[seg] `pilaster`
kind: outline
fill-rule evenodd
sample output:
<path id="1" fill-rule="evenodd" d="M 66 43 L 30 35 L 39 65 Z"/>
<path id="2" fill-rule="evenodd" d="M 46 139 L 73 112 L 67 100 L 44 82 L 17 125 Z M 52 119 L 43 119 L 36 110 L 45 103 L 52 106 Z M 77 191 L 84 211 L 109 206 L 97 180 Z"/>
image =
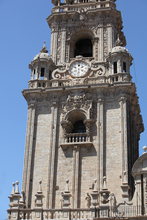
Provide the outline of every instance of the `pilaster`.
<path id="1" fill-rule="evenodd" d="M 79 180 L 80 164 L 80 148 L 78 146 L 74 146 L 73 151 L 73 172 L 72 187 L 72 208 L 79 208 Z"/>
<path id="2" fill-rule="evenodd" d="M 66 59 L 65 55 L 67 54 L 65 54 L 66 48 L 66 30 L 64 30 L 63 29 L 62 34 L 61 40 L 62 39 L 61 43 L 62 41 L 61 46 L 61 64 L 65 63 L 65 57 Z"/>
<path id="3" fill-rule="evenodd" d="M 123 95 L 120 99 L 120 103 L 121 117 L 121 140 L 122 156 L 122 187 L 121 185 L 123 192 L 122 196 L 125 198 L 128 198 L 128 166 L 128 141 L 127 143 L 128 138 L 127 133 L 128 133 L 127 120 L 127 98 L 124 96 Z"/>
<path id="4" fill-rule="evenodd" d="M 97 119 L 98 117 L 97 124 L 98 122 L 97 126 L 98 130 L 97 131 L 98 135 L 97 139 L 98 138 L 97 155 L 97 162 L 98 160 L 97 169 L 97 180 L 98 186 L 98 190 L 99 192 L 102 187 L 103 183 L 104 172 L 105 174 L 104 167 L 105 167 L 104 163 L 106 163 L 105 159 L 103 158 L 105 157 L 104 154 L 105 150 L 104 152 L 104 100 L 100 98 L 99 97 L 97 104 Z"/>
<path id="5" fill-rule="evenodd" d="M 55 185 L 56 175 L 55 170 L 56 162 L 56 152 L 58 140 L 57 136 L 58 128 L 58 107 L 56 102 L 54 102 L 52 108 L 52 127 L 50 147 L 51 148 L 49 156 L 49 176 L 48 180 L 49 180 L 48 190 L 49 194 L 48 193 L 48 198 L 49 204 L 47 201 L 47 206 L 50 208 L 54 208 L 55 194 Z"/>
<path id="6" fill-rule="evenodd" d="M 33 152 L 34 143 L 35 129 L 35 120 L 36 110 L 35 105 L 34 103 L 30 103 L 28 107 L 28 121 L 27 128 L 26 145 L 25 157 L 24 164 L 23 181 L 23 188 L 22 188 L 26 195 L 26 202 L 27 208 L 30 205 L 31 201 L 31 183 L 32 185 L 31 177 L 31 173 L 33 172 L 32 168 Z"/>

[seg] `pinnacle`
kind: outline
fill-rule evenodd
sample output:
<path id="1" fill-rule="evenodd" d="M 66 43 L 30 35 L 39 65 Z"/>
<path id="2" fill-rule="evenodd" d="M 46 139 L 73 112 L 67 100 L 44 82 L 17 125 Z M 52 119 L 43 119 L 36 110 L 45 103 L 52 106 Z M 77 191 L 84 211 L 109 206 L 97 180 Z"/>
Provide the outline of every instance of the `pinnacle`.
<path id="1" fill-rule="evenodd" d="M 40 52 L 43 53 L 48 53 L 48 51 L 46 47 L 46 42 L 44 40 L 43 46 Z"/>

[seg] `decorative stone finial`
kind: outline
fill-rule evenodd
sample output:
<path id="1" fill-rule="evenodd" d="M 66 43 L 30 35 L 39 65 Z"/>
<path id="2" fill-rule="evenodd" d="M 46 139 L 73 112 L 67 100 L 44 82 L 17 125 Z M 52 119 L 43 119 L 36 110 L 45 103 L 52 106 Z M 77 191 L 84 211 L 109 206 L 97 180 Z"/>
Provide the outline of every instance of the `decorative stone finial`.
<path id="1" fill-rule="evenodd" d="M 123 182 L 126 183 L 127 183 L 127 174 L 125 170 L 123 173 L 124 179 L 123 177 Z"/>
<path id="2" fill-rule="evenodd" d="M 69 193 L 69 180 L 67 179 L 66 181 L 64 193 Z"/>
<path id="3" fill-rule="evenodd" d="M 103 178 L 103 190 L 107 190 L 107 179 L 105 175 Z"/>
<path id="4" fill-rule="evenodd" d="M 35 207 L 39 207 L 38 208 L 43 206 L 43 198 L 42 187 L 41 183 L 42 185 L 42 181 L 39 181 L 39 187 L 37 192 L 35 196 Z"/>
<path id="5" fill-rule="evenodd" d="M 23 190 L 21 193 L 21 197 L 19 201 L 19 204 L 20 208 L 24 208 L 25 206 L 25 194 Z"/>
<path id="6" fill-rule="evenodd" d="M 93 184 L 91 185 L 93 186 L 92 189 L 93 189 L 91 193 L 90 194 L 91 197 L 89 198 L 91 199 L 90 202 L 90 207 L 92 208 L 96 208 L 94 207 L 98 206 L 98 197 L 99 195 L 97 183 L 97 179 L 95 179 Z M 88 196 L 88 193 L 87 194 Z"/>
<path id="7" fill-rule="evenodd" d="M 17 180 L 15 183 L 15 194 L 19 194 L 19 182 Z"/>
<path id="8" fill-rule="evenodd" d="M 70 206 L 70 200 L 71 194 L 69 188 L 69 181 L 67 178 L 64 192 L 61 193 L 62 199 L 61 201 L 63 203 L 61 204 L 62 208 L 69 208 Z"/>
<path id="9" fill-rule="evenodd" d="M 44 40 L 43 46 L 40 52 L 43 53 L 48 53 L 48 51 L 46 47 L 46 42 Z"/>
<path id="10" fill-rule="evenodd" d="M 95 178 L 94 183 L 94 185 L 93 192 L 97 192 L 98 190 L 97 184 L 97 180 Z"/>
<path id="11" fill-rule="evenodd" d="M 144 146 L 143 148 L 144 152 L 142 153 L 147 153 L 147 146 Z"/>
<path id="12" fill-rule="evenodd" d="M 40 179 L 39 184 L 38 193 L 41 193 L 42 191 L 42 181 Z"/>
<path id="13" fill-rule="evenodd" d="M 118 34 L 116 42 L 116 46 L 122 46 L 123 45 L 121 40 L 120 39 L 119 34 Z"/>
<path id="14" fill-rule="evenodd" d="M 14 195 L 15 191 L 15 183 L 12 183 L 12 190 L 11 195 Z"/>

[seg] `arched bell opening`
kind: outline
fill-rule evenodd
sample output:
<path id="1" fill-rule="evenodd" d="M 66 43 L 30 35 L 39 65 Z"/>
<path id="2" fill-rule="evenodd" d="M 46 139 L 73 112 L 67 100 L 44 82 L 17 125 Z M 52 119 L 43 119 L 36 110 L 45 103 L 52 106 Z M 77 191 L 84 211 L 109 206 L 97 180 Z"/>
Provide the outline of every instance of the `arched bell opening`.
<path id="1" fill-rule="evenodd" d="M 79 33 L 74 34 L 71 39 L 70 48 L 70 58 L 74 58 L 78 56 L 89 57 L 93 57 L 93 41 L 94 37 L 92 32 L 86 30 L 84 31 L 83 31 Z"/>
<path id="2" fill-rule="evenodd" d="M 76 121 L 73 125 L 73 128 L 72 133 L 86 133 L 86 127 L 83 121 L 84 120 L 80 120 Z"/>
<path id="3" fill-rule="evenodd" d="M 88 57 L 92 57 L 93 55 L 93 47 L 91 39 L 85 38 L 86 39 L 81 39 L 76 42 L 75 44 L 74 53 L 74 57 L 79 56 Z"/>
<path id="4" fill-rule="evenodd" d="M 61 124 L 64 130 L 64 135 L 66 144 L 67 143 L 72 143 L 79 142 L 77 143 L 84 142 L 89 142 L 90 140 L 90 135 L 87 124 L 87 118 L 84 112 L 78 110 L 74 110 L 66 115 L 65 120 L 62 121 Z"/>
<path id="5" fill-rule="evenodd" d="M 67 115 L 66 119 L 67 117 L 66 121 L 68 121 L 70 123 L 71 127 L 70 131 L 68 132 L 73 133 L 86 133 L 86 127 L 84 122 L 86 119 L 86 115 L 81 111 L 75 110 L 71 112 Z"/>

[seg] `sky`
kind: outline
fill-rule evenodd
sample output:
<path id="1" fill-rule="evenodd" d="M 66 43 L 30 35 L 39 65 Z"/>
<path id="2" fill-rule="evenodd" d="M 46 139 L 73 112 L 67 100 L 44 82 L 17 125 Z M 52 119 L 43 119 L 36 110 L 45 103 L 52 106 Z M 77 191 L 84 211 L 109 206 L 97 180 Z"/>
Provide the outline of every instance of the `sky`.
<path id="1" fill-rule="evenodd" d="M 24 154 L 25 138 L 27 114 L 27 104 L 21 93 L 23 89 L 27 88 L 30 77 L 30 72 L 28 68 L 28 65 L 36 54 L 40 51 L 44 41 L 46 41 L 48 49 L 50 45 L 50 31 L 47 24 L 46 19 L 50 12 L 52 6 L 51 4 L 51 0 L 0 0 L 0 71 L 1 87 L 0 98 L 1 102 L 0 115 L 0 194 L 0 220 L 7 220 L 7 215 L 6 211 L 9 202 L 8 197 L 11 192 L 11 184 L 15 181 L 22 181 L 23 159 Z M 117 8 L 122 11 L 122 13 L 124 24 L 124 30 L 127 40 L 127 47 L 134 58 L 134 60 L 131 72 L 133 79 L 137 86 L 137 91 L 142 114 L 145 128 L 147 128 L 147 104 L 146 100 L 147 96 L 147 74 L 146 70 L 147 62 L 147 58 L 146 54 L 147 50 L 147 0 L 117 0 Z M 147 130 L 141 135 L 140 146 L 140 155 L 142 152 L 142 146 L 147 145 Z"/>

